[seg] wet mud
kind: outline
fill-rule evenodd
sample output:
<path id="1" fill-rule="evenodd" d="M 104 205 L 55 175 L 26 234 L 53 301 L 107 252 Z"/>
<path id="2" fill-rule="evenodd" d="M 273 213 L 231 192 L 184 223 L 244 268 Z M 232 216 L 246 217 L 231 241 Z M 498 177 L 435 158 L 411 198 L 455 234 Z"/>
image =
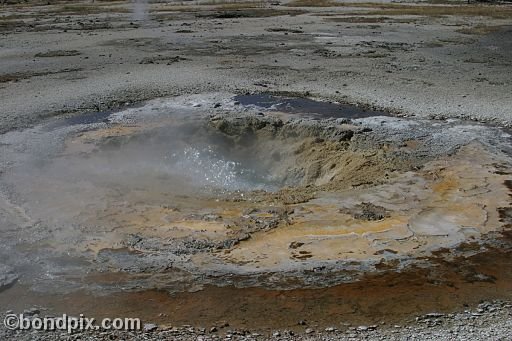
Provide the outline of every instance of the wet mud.
<path id="1" fill-rule="evenodd" d="M 369 275 L 360 281 L 321 289 L 270 290 L 261 288 L 245 288 L 208 286 L 199 291 L 170 294 L 162 290 L 119 292 L 98 296 L 86 291 L 80 291 L 65 295 L 50 294 L 43 296 L 33 293 L 25 287 L 18 285 L 8 291 L 20 299 L 13 303 L 6 295 L 0 295 L 1 305 L 22 311 L 27 305 L 47 307 L 47 313 L 87 314 L 98 318 L 116 316 L 131 316 L 154 322 L 167 327 L 191 324 L 198 327 L 224 326 L 219 332 L 234 328 L 269 332 L 276 328 L 284 328 L 300 332 L 309 327 L 320 328 L 331 326 L 343 330 L 353 325 L 407 324 L 417 316 L 429 313 L 448 313 L 472 308 L 482 301 L 493 299 L 510 299 L 512 286 L 511 261 L 511 239 L 507 237 L 501 240 L 505 249 L 490 249 L 471 257 L 453 260 L 453 263 L 440 261 L 430 268 L 415 267 L 399 273 L 391 272 L 381 275 Z M 124 282 L 122 274 L 90 274 L 90 281 L 103 282 L 122 287 Z M 101 299 L 101 306 L 95 303 Z"/>

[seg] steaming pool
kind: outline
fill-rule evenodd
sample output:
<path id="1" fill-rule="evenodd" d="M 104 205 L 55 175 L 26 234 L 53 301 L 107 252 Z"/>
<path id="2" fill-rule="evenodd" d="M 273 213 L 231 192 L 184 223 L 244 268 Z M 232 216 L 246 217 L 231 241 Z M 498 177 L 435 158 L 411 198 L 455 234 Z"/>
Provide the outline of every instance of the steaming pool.
<path id="1" fill-rule="evenodd" d="M 334 304 L 358 283 L 367 283 L 365 290 L 377 290 L 380 276 L 426 276 L 443 284 L 449 279 L 476 299 L 468 283 L 487 283 L 498 280 L 508 281 L 508 275 L 496 267 L 509 256 L 501 253 L 508 248 L 507 232 L 510 226 L 510 136 L 499 128 L 459 121 L 434 121 L 397 118 L 377 112 L 308 100 L 258 95 L 205 94 L 152 101 L 140 106 L 112 113 L 98 113 L 51 122 L 22 131 L 7 133 L 0 137 L 1 158 L 0 197 L 1 256 L 4 273 L 0 301 L 15 307 L 32 301 L 59 311 L 66 303 L 55 294 L 83 303 L 76 295 L 105 297 L 105 311 L 91 305 L 92 315 L 129 310 L 128 297 L 132 303 L 151 298 L 159 302 L 181 300 L 193 308 L 170 312 L 175 319 L 195 319 L 193 307 L 202 307 L 206 320 L 218 313 L 215 301 L 229 298 L 239 303 L 252 295 L 262 298 L 252 312 L 257 315 L 275 291 L 304 298 L 304 289 L 312 290 L 309 299 Z M 9 302 L 7 297 L 14 292 L 26 293 L 19 302 Z M 152 319 L 153 310 L 167 309 L 161 306 L 145 308 Z M 462 269 L 453 277 L 450 261 Z M 363 295 L 352 294 L 351 300 L 366 300 Z M 419 269 L 436 269 L 428 275 Z M 401 286 L 403 293 L 416 291 Z M 399 304 L 388 302 L 392 306 L 399 311 Z"/>

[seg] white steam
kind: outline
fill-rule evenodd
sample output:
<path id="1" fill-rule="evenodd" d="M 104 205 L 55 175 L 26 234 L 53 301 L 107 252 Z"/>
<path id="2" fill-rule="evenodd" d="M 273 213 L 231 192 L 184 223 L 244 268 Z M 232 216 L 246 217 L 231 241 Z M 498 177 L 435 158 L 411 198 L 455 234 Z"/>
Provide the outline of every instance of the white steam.
<path id="1" fill-rule="evenodd" d="M 137 21 L 147 21 L 148 19 L 148 0 L 133 0 L 133 19 Z"/>

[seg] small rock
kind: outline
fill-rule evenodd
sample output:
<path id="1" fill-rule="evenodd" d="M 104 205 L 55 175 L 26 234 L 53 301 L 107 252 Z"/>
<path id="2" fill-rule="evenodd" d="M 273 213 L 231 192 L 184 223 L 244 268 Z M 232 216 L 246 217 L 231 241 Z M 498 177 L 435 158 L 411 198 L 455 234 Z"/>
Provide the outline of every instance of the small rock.
<path id="1" fill-rule="evenodd" d="M 216 214 L 204 214 L 201 218 L 202 220 L 207 221 L 217 221 L 222 219 L 222 217 Z"/>
<path id="2" fill-rule="evenodd" d="M 294 241 L 290 243 L 289 248 L 292 249 L 296 249 L 304 245 L 304 244 L 305 243 L 301 242 Z"/>
<path id="3" fill-rule="evenodd" d="M 433 313 L 429 313 L 424 316 L 427 318 L 437 318 L 442 317 L 445 315 L 441 313 L 437 313 L 435 312 Z"/>
<path id="4" fill-rule="evenodd" d="M 5 265 L 0 265 L 0 289 L 3 289 L 8 287 L 14 284 L 18 279 L 18 275 L 13 272 L 13 269 Z"/>
<path id="5" fill-rule="evenodd" d="M 329 332 L 334 332 L 336 329 L 333 327 L 328 327 L 324 329 L 326 330 L 324 331 Z"/>
<path id="6" fill-rule="evenodd" d="M 209 331 L 210 333 L 214 333 L 218 331 L 217 327 L 213 326 L 214 327 L 211 327 Z"/>
<path id="7" fill-rule="evenodd" d="M 32 316 L 36 315 L 40 313 L 40 310 L 36 308 L 30 308 L 32 309 L 28 309 L 23 312 L 23 315 L 28 316 Z"/>
<path id="8" fill-rule="evenodd" d="M 306 334 L 311 334 L 315 331 L 311 328 L 307 328 L 305 331 Z"/>
<path id="9" fill-rule="evenodd" d="M 151 323 L 146 323 L 148 324 L 144 324 L 143 328 L 145 332 L 150 332 L 155 330 L 159 327 L 155 324 Z"/>

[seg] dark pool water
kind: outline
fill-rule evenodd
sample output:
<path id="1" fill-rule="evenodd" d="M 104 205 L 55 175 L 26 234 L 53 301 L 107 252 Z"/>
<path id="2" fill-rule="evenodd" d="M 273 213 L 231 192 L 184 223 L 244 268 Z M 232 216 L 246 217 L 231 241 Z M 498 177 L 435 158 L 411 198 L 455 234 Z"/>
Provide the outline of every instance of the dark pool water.
<path id="1" fill-rule="evenodd" d="M 284 97 L 267 94 L 251 94 L 249 95 L 243 95 L 235 96 L 234 100 L 245 106 L 251 105 L 267 109 L 271 109 L 288 113 L 305 114 L 311 114 L 320 118 L 327 118 L 331 117 L 338 118 L 362 118 L 380 116 L 391 116 L 387 112 L 375 111 L 352 105 L 318 101 L 306 98 L 292 97 Z"/>

